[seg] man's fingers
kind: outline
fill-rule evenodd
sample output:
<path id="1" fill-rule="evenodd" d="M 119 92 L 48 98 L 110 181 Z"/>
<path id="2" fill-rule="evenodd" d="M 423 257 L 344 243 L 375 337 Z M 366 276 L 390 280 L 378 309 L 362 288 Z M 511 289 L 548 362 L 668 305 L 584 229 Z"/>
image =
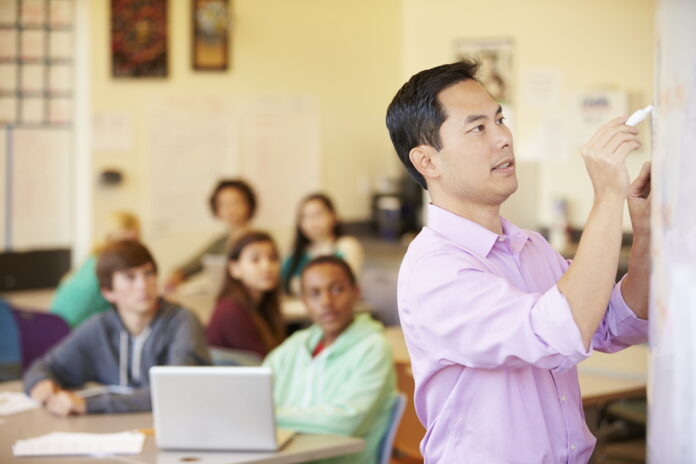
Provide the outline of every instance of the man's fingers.
<path id="1" fill-rule="evenodd" d="M 598 141 L 606 136 L 607 133 L 611 131 L 612 128 L 617 127 L 625 122 L 628 119 L 625 117 L 620 117 L 612 120 L 602 126 L 596 130 L 586 145 L 589 147 L 597 145 L 598 146 L 604 146 L 604 144 L 598 145 L 597 144 Z"/>
<path id="2" fill-rule="evenodd" d="M 604 150 L 609 153 L 615 153 L 620 146 L 625 143 L 632 141 L 638 142 L 640 147 L 640 143 L 635 134 L 631 133 L 623 132 L 617 132 L 613 137 L 607 144 Z"/>
<path id="3" fill-rule="evenodd" d="M 623 143 L 619 146 L 615 153 L 620 159 L 624 159 L 631 152 L 637 149 L 642 145 L 636 140 L 631 140 Z"/>
<path id="4" fill-rule="evenodd" d="M 639 174 L 638 175 L 631 185 L 631 189 L 632 195 L 637 197 L 644 198 L 649 198 L 651 191 L 651 162 L 649 161 L 644 163 Z"/>

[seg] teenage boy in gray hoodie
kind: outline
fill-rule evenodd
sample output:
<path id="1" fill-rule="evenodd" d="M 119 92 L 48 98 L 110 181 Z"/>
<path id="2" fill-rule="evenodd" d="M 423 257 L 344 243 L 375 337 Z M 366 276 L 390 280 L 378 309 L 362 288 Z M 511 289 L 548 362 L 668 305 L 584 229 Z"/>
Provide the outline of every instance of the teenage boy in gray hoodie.
<path id="1" fill-rule="evenodd" d="M 34 362 L 24 376 L 24 391 L 53 413 L 62 416 L 72 414 L 150 411 L 149 368 L 155 365 L 208 365 L 210 360 L 203 327 L 193 313 L 158 296 L 156 263 L 147 249 L 140 243 L 133 241 L 121 241 L 110 245 L 101 253 L 96 266 L 97 277 L 103 295 L 113 306 L 113 310 L 97 314 L 89 319 L 41 359 Z M 107 387 L 94 394 L 82 394 L 69 390 L 80 387 L 87 382 L 96 382 Z"/>

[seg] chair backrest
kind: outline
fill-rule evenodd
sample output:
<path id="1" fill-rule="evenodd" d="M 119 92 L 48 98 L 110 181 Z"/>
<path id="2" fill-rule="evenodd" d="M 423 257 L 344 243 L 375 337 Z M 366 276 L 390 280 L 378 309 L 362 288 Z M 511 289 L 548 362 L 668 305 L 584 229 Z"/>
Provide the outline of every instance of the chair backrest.
<path id="1" fill-rule="evenodd" d="M 390 419 L 389 424 L 381 441 L 378 451 L 378 464 L 389 464 L 392 453 L 394 438 L 403 414 L 407 402 L 407 398 L 405 394 L 400 392 L 395 400 Z"/>
<path id="2" fill-rule="evenodd" d="M 242 366 L 247 367 L 260 366 L 264 359 L 258 354 L 252 351 L 231 349 L 222 347 L 209 346 L 209 351 L 213 365 L 220 366 Z"/>
<path id="3" fill-rule="evenodd" d="M 16 308 L 12 308 L 13 313 L 19 330 L 22 359 L 22 369 L 26 370 L 35 359 L 43 355 L 66 336 L 70 333 L 70 328 L 64 320 L 57 315 L 21 309 Z"/>
<path id="4" fill-rule="evenodd" d="M 5 381 L 21 378 L 21 355 L 19 331 L 10 306 L 4 301 L 0 300 L 0 381 Z"/>
<path id="5" fill-rule="evenodd" d="M 404 414 L 394 440 L 394 448 L 398 451 L 399 455 L 414 459 L 421 460 L 423 459 L 420 452 L 419 445 L 426 432 L 416 413 L 413 401 L 415 386 L 410 362 L 400 362 L 396 361 L 395 365 L 397 376 L 397 388 L 406 394 L 408 398 Z"/>

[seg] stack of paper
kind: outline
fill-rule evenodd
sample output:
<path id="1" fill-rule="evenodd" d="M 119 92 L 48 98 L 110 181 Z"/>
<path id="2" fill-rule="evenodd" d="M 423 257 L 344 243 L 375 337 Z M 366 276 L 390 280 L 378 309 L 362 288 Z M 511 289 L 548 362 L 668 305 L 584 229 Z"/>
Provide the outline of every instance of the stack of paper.
<path id="1" fill-rule="evenodd" d="M 125 455 L 139 454 L 142 450 L 145 438 L 144 434 L 137 432 L 126 432 L 105 434 L 81 433 L 54 432 L 49 434 L 25 440 L 18 440 L 13 446 L 13 452 L 15 456 L 58 456 L 95 455 L 99 456 L 119 454 Z"/>
<path id="2" fill-rule="evenodd" d="M 29 410 L 37 408 L 39 404 L 21 392 L 14 392 L 2 391 L 0 394 L 0 416 L 4 416 Z"/>

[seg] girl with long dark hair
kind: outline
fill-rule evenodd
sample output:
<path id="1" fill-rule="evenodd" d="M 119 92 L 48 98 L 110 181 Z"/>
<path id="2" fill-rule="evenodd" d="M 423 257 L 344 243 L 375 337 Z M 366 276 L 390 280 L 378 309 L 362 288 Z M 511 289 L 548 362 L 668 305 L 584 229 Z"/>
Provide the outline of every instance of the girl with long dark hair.
<path id="1" fill-rule="evenodd" d="M 305 265 L 314 257 L 325 255 L 332 255 L 342 258 L 349 264 L 355 275 L 359 278 L 362 268 L 364 254 L 362 246 L 356 238 L 344 234 L 335 208 L 332 201 L 325 193 L 314 193 L 304 198 L 298 209 L 294 244 L 290 255 L 284 260 L 281 271 L 283 288 L 286 293 L 295 295 L 299 294 L 299 277 Z"/>
<path id="2" fill-rule="evenodd" d="M 252 351 L 263 357 L 272 349 L 281 343 L 285 337 L 285 326 L 280 311 L 279 292 L 279 278 L 280 264 L 277 248 L 272 238 L 265 232 L 252 231 L 244 235 L 235 242 L 229 253 L 225 281 L 217 299 L 216 307 L 206 330 L 208 342 L 211 346 L 239 350 Z"/>

